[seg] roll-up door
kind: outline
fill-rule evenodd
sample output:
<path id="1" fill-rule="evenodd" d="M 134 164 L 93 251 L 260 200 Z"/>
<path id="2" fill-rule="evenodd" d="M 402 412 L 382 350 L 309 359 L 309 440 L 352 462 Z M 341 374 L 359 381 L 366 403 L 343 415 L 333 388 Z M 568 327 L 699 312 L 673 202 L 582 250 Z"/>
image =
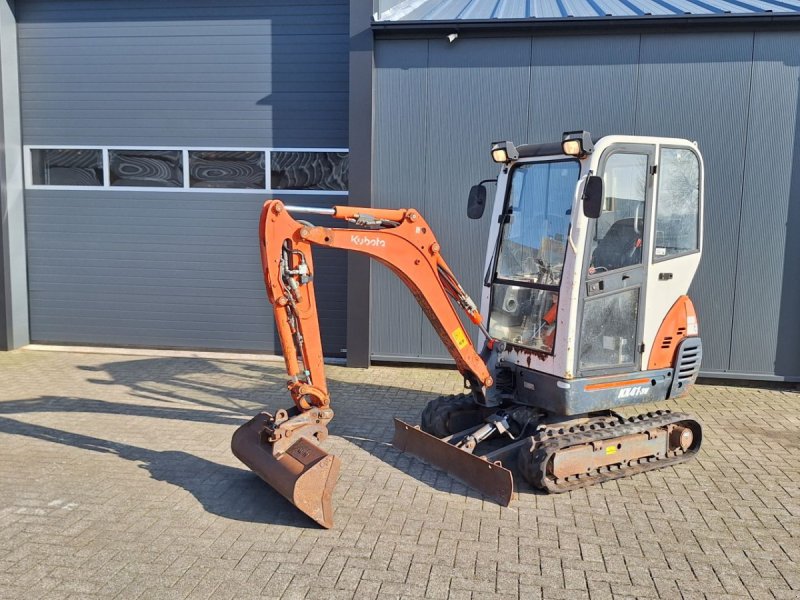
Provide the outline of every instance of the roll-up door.
<path id="1" fill-rule="evenodd" d="M 200 0 L 99 2 L 90 0 L 22 0 L 18 2 L 19 60 L 26 176 L 26 199 L 31 337 L 36 342 L 274 351 L 279 349 L 261 275 L 257 243 L 257 225 L 261 205 L 267 197 L 281 197 L 288 203 L 327 206 L 347 203 L 348 3 L 343 0 L 241 0 L 232 6 L 220 1 Z M 326 354 L 340 354 L 345 345 L 346 256 L 330 250 L 315 253 L 316 279 Z"/>

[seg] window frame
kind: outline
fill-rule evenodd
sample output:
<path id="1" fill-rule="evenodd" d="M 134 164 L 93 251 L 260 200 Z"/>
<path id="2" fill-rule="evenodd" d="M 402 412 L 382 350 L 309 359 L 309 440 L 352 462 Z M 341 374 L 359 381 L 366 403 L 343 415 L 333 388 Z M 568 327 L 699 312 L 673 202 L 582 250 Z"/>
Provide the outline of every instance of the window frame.
<path id="1" fill-rule="evenodd" d="M 279 195 L 307 195 L 348 196 L 350 190 L 272 189 L 271 184 L 270 169 L 272 152 L 321 153 L 349 153 L 349 148 L 337 147 L 232 147 L 204 146 L 148 146 L 126 145 L 76 145 L 32 144 L 23 146 L 25 190 L 82 191 L 99 191 L 146 192 L 236 194 L 265 193 Z M 199 188 L 190 186 L 189 151 L 246 152 L 265 152 L 265 188 Z M 110 181 L 110 151 L 178 151 L 182 153 L 183 175 L 183 187 L 127 186 L 111 186 Z M 55 185 L 33 184 L 32 151 L 37 150 L 54 150 L 90 150 L 101 151 L 103 166 L 103 185 L 93 186 Z"/>
<path id="2" fill-rule="evenodd" d="M 186 167 L 184 170 L 184 187 L 197 191 L 211 190 L 211 189 L 228 191 L 233 190 L 241 190 L 255 192 L 259 192 L 265 189 L 269 189 L 267 179 L 269 176 L 269 169 L 266 161 L 270 158 L 270 153 L 262 149 L 238 150 L 224 149 L 226 150 L 218 150 L 212 149 L 198 150 L 191 148 L 187 148 L 183 150 Z M 239 187 L 235 188 L 192 186 L 191 171 L 189 167 L 192 152 L 244 152 L 261 153 L 264 157 L 264 188 L 246 188 Z"/>
<path id="3" fill-rule="evenodd" d="M 185 171 L 187 170 L 186 155 L 180 148 L 174 148 L 162 150 L 156 150 L 153 152 L 175 152 L 180 159 L 181 179 L 181 185 L 159 186 L 141 186 L 117 184 L 111 181 L 111 153 L 118 153 L 118 156 L 125 153 L 147 152 L 149 149 L 133 148 L 102 148 L 104 176 L 104 183 L 107 178 L 109 182 L 109 187 L 129 189 L 138 189 L 146 187 L 151 187 L 155 189 L 175 189 L 182 188 L 185 183 Z M 117 181 L 124 179 L 120 177 Z"/>
<path id="4" fill-rule="evenodd" d="M 73 185 L 69 186 L 42 184 L 33 184 L 33 160 L 32 153 L 26 146 L 24 152 L 24 177 L 25 189 L 48 189 L 64 187 L 66 188 L 87 189 L 102 189 L 107 185 L 108 171 L 105 166 L 108 164 L 108 155 L 101 147 L 93 146 L 43 146 L 32 148 L 36 150 L 90 151 L 100 153 L 101 183 L 98 185 Z"/>
<path id="5" fill-rule="evenodd" d="M 702 242 L 702 200 L 704 191 L 703 170 L 703 164 L 700 156 L 696 150 L 689 146 L 665 144 L 659 144 L 657 150 L 657 163 L 656 180 L 654 184 L 655 197 L 653 213 L 653 241 L 651 257 L 651 264 L 655 264 L 701 252 Z M 663 174 L 661 158 L 662 149 L 683 150 L 690 151 L 694 156 L 697 162 L 698 176 L 698 191 L 696 221 L 697 228 L 696 245 L 694 249 L 664 256 L 655 256 L 656 247 L 655 240 L 657 229 L 658 212 L 660 197 L 660 179 Z"/>

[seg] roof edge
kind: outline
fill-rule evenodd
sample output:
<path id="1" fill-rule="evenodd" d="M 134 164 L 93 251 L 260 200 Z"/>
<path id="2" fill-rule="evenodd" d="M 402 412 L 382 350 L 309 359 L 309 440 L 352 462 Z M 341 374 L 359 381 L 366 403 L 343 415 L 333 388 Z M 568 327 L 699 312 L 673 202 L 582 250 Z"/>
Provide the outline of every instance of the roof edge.
<path id="1" fill-rule="evenodd" d="M 760 28 L 777 29 L 800 29 L 800 13 L 760 13 L 758 14 L 658 15 L 603 17 L 579 17 L 465 20 L 431 21 L 427 20 L 403 21 L 373 21 L 371 27 L 375 33 L 393 34 L 412 33 L 443 34 L 465 32 L 512 32 L 529 33 L 534 32 L 581 33 L 602 31 L 615 34 L 621 30 L 642 29 L 660 31 L 724 29 L 729 30 Z"/>

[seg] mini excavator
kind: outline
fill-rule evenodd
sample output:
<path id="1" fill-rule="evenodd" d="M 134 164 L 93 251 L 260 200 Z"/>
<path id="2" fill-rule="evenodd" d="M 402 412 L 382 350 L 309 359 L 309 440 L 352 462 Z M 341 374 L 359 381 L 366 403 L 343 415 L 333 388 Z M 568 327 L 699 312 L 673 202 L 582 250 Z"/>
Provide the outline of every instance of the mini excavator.
<path id="1" fill-rule="evenodd" d="M 689 414 L 661 410 L 624 419 L 615 409 L 622 406 L 673 399 L 684 395 L 698 376 L 702 352 L 695 309 L 687 294 L 702 255 L 703 163 L 696 144 L 682 139 L 615 135 L 594 140 L 587 131 L 565 132 L 560 142 L 516 146 L 509 141 L 493 143 L 490 154 L 501 170 L 496 178 L 471 187 L 466 216 L 481 219 L 487 204 L 487 184 L 496 184 L 485 263 L 480 309 L 457 281 L 429 224 L 417 210 L 336 206 L 329 208 L 290 206 L 273 199 L 264 204 L 259 227 L 264 278 L 282 347 L 293 406 L 275 414 L 261 413 L 238 429 L 232 439 L 232 452 L 271 486 L 324 528 L 333 526 L 332 496 L 341 461 L 321 448 L 333 413 L 326 383 L 314 286 L 313 245 L 355 251 L 382 262 L 406 284 L 440 337 L 465 381 L 465 393 L 435 398 L 423 410 L 419 427 L 395 419 L 395 446 L 439 468 L 505 506 L 511 502 L 514 489 L 512 467 L 535 488 L 555 494 L 687 461 L 700 450 L 702 425 Z M 309 215 L 324 215 L 351 224 L 341 228 L 319 227 L 300 219 Z M 474 345 L 459 318 L 458 309 L 479 328 L 478 343 Z"/>

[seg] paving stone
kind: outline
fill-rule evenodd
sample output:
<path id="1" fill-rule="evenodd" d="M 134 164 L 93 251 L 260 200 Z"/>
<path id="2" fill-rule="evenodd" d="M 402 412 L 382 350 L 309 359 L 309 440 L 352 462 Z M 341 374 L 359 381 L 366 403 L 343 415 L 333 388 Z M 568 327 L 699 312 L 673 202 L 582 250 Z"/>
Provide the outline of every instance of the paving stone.
<path id="1" fill-rule="evenodd" d="M 461 379 L 453 370 L 380 366 L 365 370 L 329 367 L 330 388 L 336 413 L 326 447 L 342 459 L 342 474 L 334 495 L 335 527 L 322 531 L 230 455 L 229 443 L 234 429 L 261 410 L 273 411 L 289 404 L 281 364 L 263 361 L 133 357 L 92 354 L 19 351 L 0 354 L 0 598 L 179 598 L 381 598 L 502 599 L 581 598 L 800 598 L 800 395 L 795 390 L 696 385 L 686 399 L 627 409 L 626 415 L 665 407 L 694 413 L 706 424 L 702 454 L 682 465 L 557 496 L 541 495 L 522 482 L 511 507 L 498 507 L 440 472 L 394 450 L 392 415 L 415 423 L 429 398 L 461 391 Z"/>

